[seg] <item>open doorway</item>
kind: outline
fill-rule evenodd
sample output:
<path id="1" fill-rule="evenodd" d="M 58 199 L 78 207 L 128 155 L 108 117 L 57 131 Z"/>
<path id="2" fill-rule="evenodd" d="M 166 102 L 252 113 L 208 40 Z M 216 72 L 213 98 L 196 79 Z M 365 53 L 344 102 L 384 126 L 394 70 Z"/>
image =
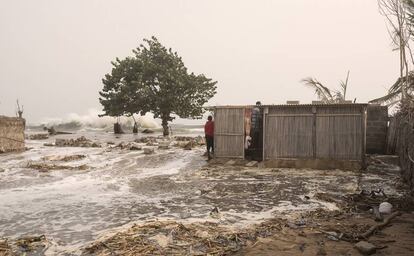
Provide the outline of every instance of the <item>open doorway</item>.
<path id="1" fill-rule="evenodd" d="M 260 102 L 257 102 L 255 106 L 251 108 L 246 108 L 245 111 L 244 125 L 245 129 L 245 159 L 249 160 L 262 161 L 263 157 L 263 109 L 261 106 Z"/>

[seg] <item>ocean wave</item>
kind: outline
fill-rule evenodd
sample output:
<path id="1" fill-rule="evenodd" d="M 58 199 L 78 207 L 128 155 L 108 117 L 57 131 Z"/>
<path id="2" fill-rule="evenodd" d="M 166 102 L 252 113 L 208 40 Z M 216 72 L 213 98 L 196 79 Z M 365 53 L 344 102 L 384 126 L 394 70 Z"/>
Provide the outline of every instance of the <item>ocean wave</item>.
<path id="1" fill-rule="evenodd" d="M 81 115 L 74 113 L 69 114 L 64 118 L 45 118 L 40 122 L 36 124 L 29 125 L 29 127 L 53 127 L 60 130 L 80 130 L 84 129 L 93 130 L 107 130 L 109 131 L 113 129 L 113 125 L 117 122 L 117 118 L 107 116 L 99 117 L 103 113 L 95 109 L 90 109 L 87 114 Z M 147 129 L 160 129 L 161 127 L 157 120 L 153 118 L 153 114 L 148 113 L 144 116 L 134 116 L 140 128 Z M 120 121 L 122 127 L 126 129 L 131 129 L 134 125 L 134 119 L 131 117 L 123 117 L 125 116 L 119 118 L 119 123 Z"/>

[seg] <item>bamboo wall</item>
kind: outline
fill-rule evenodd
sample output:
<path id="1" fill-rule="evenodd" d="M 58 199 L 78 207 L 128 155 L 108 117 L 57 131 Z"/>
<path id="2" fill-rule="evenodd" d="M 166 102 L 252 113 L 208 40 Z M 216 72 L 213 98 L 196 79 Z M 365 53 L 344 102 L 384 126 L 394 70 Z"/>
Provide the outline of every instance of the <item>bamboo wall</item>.
<path id="1" fill-rule="evenodd" d="M 326 159 L 349 160 L 362 160 L 365 149 L 365 106 L 356 104 L 347 104 L 345 105 L 313 105 L 279 106 L 269 107 L 265 122 L 265 159 L 268 160 L 280 158 L 309 158 Z"/>
<path id="2" fill-rule="evenodd" d="M 264 160 L 270 160 L 288 158 L 315 159 L 352 160 L 363 161 L 365 153 L 366 119 L 366 104 L 333 104 L 331 105 L 279 105 L 263 107 L 264 116 Z M 217 157 L 244 157 L 244 136 L 243 127 L 244 107 L 217 107 L 215 114 L 215 152 Z"/>

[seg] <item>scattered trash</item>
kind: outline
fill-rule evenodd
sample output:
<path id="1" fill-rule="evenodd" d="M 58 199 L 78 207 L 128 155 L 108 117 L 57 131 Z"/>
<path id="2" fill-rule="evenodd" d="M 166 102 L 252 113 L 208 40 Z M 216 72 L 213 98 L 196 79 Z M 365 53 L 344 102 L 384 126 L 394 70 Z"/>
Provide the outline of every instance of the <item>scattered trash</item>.
<path id="1" fill-rule="evenodd" d="M 326 234 L 326 237 L 331 240 L 334 241 L 338 241 L 342 239 L 340 238 L 342 238 L 344 234 L 342 233 L 338 234 L 337 232 L 329 232 L 323 231 L 324 234 Z"/>
<path id="2" fill-rule="evenodd" d="M 392 211 L 392 206 L 391 204 L 387 202 L 384 202 L 379 205 L 379 213 L 384 214 L 390 214 Z"/>
<path id="3" fill-rule="evenodd" d="M 368 242 L 364 241 L 361 241 L 357 243 L 356 242 L 355 246 L 357 250 L 363 254 L 368 255 L 375 253 L 377 248 L 376 247 L 376 246 Z"/>

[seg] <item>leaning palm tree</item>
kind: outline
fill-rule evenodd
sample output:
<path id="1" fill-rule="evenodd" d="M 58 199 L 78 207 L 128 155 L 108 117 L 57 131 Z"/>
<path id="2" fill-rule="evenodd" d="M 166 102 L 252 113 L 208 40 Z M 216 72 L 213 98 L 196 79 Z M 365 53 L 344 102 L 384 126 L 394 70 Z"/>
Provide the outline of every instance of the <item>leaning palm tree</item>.
<path id="1" fill-rule="evenodd" d="M 405 91 L 405 96 L 409 98 L 414 98 L 414 71 L 410 71 L 408 77 L 404 76 L 397 79 L 395 83 L 389 88 L 388 93 L 384 96 L 369 101 L 369 103 L 373 103 L 386 105 L 389 106 L 393 106 L 399 102 L 402 99 L 403 87 Z"/>
<path id="2" fill-rule="evenodd" d="M 331 89 L 325 86 L 316 79 L 311 77 L 300 80 L 307 86 L 314 89 L 317 96 L 322 102 L 327 104 L 340 103 L 344 103 L 346 100 L 346 95 L 349 78 L 349 74 L 350 72 L 348 71 L 345 81 L 340 81 L 340 88 L 339 90 Z"/>

